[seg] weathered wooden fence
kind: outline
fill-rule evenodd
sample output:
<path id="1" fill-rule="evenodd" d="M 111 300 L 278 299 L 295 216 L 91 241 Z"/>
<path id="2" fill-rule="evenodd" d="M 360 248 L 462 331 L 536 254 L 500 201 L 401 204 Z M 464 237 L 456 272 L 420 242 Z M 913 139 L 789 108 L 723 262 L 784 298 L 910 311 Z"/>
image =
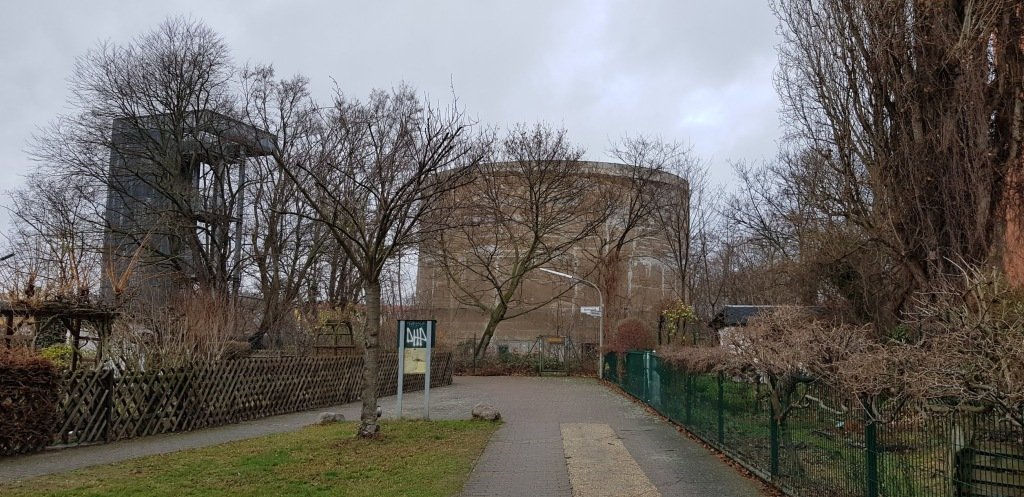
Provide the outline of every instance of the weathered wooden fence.
<path id="1" fill-rule="evenodd" d="M 78 444 L 102 442 L 210 427 L 355 401 L 360 398 L 363 360 L 361 356 L 324 357 L 244 358 L 202 367 L 165 369 L 140 372 L 108 369 L 70 372 L 65 380 L 60 402 L 59 427 L 54 436 L 54 444 Z M 398 362 L 396 353 L 381 353 L 378 396 L 394 395 L 397 391 Z M 432 387 L 452 384 L 453 365 L 451 352 L 434 352 L 431 367 Z M 406 376 L 403 390 L 408 391 L 422 390 L 424 375 Z"/>

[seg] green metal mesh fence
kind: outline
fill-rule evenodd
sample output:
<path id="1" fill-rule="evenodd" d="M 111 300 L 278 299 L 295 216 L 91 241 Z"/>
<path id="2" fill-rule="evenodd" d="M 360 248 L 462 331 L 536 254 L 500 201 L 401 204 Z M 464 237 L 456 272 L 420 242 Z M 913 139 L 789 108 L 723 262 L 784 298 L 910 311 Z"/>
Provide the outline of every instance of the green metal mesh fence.
<path id="1" fill-rule="evenodd" d="M 745 381 L 720 374 L 689 374 L 670 365 L 650 351 L 606 355 L 606 377 L 665 416 L 789 493 L 802 496 L 933 497 L 1024 497 L 1024 429 L 986 409 L 964 409 L 936 403 L 874 403 L 875 416 L 869 416 L 858 401 L 824 384 L 800 385 L 786 402 L 790 407 L 781 416 L 775 417 L 768 386 L 758 381 Z"/>

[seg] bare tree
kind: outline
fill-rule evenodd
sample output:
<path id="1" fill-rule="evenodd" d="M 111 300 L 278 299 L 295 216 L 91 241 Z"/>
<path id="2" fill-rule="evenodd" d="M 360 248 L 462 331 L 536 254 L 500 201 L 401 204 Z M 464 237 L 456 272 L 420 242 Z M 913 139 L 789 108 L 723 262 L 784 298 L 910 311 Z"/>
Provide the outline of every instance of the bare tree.
<path id="1" fill-rule="evenodd" d="M 707 220 L 704 214 L 708 212 L 703 196 L 707 184 L 705 164 L 695 155 L 692 147 L 679 142 L 671 142 L 642 136 L 625 137 L 612 147 L 611 154 L 631 170 L 630 179 L 626 188 L 616 184 L 621 199 L 617 201 L 623 221 L 616 223 L 618 235 L 608 246 L 609 252 L 621 252 L 627 243 L 638 238 L 660 234 L 668 245 L 668 257 L 677 274 L 673 289 L 680 300 L 687 300 L 689 283 L 687 279 L 690 257 L 691 227 L 703 225 Z M 694 213 L 699 213 L 697 225 L 692 222 Z"/>
<path id="2" fill-rule="evenodd" d="M 750 381 L 762 383 L 766 386 L 774 420 L 779 428 L 784 447 L 791 453 L 787 460 L 793 465 L 792 472 L 798 475 L 804 472 L 798 452 L 795 448 L 788 425 L 789 416 L 809 399 L 801 388 L 822 378 L 836 378 L 836 373 L 850 357 L 872 349 L 863 329 L 817 316 L 808 308 L 794 307 L 780 307 L 770 312 L 763 313 L 750 320 L 747 326 L 736 328 L 721 343 L 726 352 L 715 355 L 724 362 L 718 369 L 729 371 L 733 374 L 747 375 Z M 850 405 L 830 406 L 836 410 L 848 410 Z"/>
<path id="3" fill-rule="evenodd" d="M 78 59 L 71 79 L 71 113 L 60 117 L 37 136 L 32 151 L 48 175 L 75 183 L 86 180 L 98 194 L 90 198 L 107 234 L 103 249 L 114 272 L 125 272 L 124 264 L 142 248 L 141 258 L 152 274 L 180 274 L 204 288 L 228 293 L 239 279 L 238 236 L 230 236 L 231 229 L 238 230 L 244 172 L 237 166 L 244 163 L 249 152 L 265 153 L 266 142 L 252 141 L 254 135 L 234 119 L 234 72 L 226 45 L 216 33 L 200 22 L 181 17 L 168 19 L 153 30 L 124 45 L 104 43 Z"/>
<path id="4" fill-rule="evenodd" d="M 258 290 L 262 309 L 260 322 L 248 340 L 256 347 L 283 344 L 282 328 L 295 327 L 294 313 L 305 301 L 320 310 L 318 304 L 327 303 L 338 310 L 345 308 L 358 297 L 351 292 L 354 269 L 348 263 L 347 257 L 320 222 L 313 221 L 314 211 L 285 171 L 310 158 L 320 146 L 318 110 L 309 93 L 307 80 L 300 76 L 278 81 L 271 66 L 257 66 L 242 70 L 243 109 L 241 118 L 255 129 L 264 130 L 275 136 L 277 153 L 271 156 L 255 158 L 250 161 L 245 189 L 246 216 L 243 221 L 246 228 L 245 269 Z M 332 291 L 340 284 L 344 287 L 344 291 Z"/>
<path id="5" fill-rule="evenodd" d="M 997 414 L 1018 427 L 1024 427 L 1024 308 L 1020 293 L 1009 286 L 1004 276 L 989 268 L 972 267 L 961 263 L 960 273 L 949 277 L 943 284 L 935 286 L 929 293 L 918 296 L 919 304 L 907 325 L 923 330 L 920 337 L 904 346 L 903 356 L 910 358 L 913 381 L 905 382 L 913 397 L 928 399 L 955 399 L 959 402 L 992 408 Z"/>
<path id="6" fill-rule="evenodd" d="M 738 187 L 727 199 L 723 207 L 724 229 L 728 232 L 720 256 L 726 264 L 723 276 L 728 280 L 726 294 L 731 301 L 755 304 L 791 304 L 818 305 L 826 280 L 827 264 L 814 264 L 820 247 L 837 241 L 838 230 L 823 216 L 818 216 L 807 204 L 798 176 L 789 174 L 786 168 L 776 163 L 766 163 L 755 166 L 740 162 L 733 165 L 740 180 Z"/>
<path id="7" fill-rule="evenodd" d="M 374 91 L 365 102 L 351 100 L 338 93 L 332 108 L 320 114 L 316 137 L 320 146 L 303 159 L 283 169 L 312 210 L 310 218 L 320 224 L 331 236 L 359 274 L 366 303 L 366 328 L 363 334 L 364 359 L 361 423 L 358 432 L 363 437 L 374 437 L 379 429 L 376 412 L 379 341 L 381 322 L 381 277 L 386 265 L 419 240 L 421 235 L 439 229 L 434 212 L 441 197 L 448 191 L 461 185 L 479 162 L 480 156 L 468 134 L 470 128 L 456 107 L 437 109 L 424 104 L 408 86 L 402 86 L 390 92 Z"/>
<path id="8" fill-rule="evenodd" d="M 638 235 L 661 239 L 665 247 L 662 256 L 675 275 L 672 287 L 678 301 L 694 310 L 706 321 L 710 320 L 718 302 L 722 287 L 720 278 L 713 277 L 711 269 L 718 233 L 716 196 L 711 194 L 707 173 L 709 165 L 695 154 L 692 145 L 642 137 L 623 139 L 613 152 L 616 158 L 644 172 L 638 186 L 650 188 L 651 204 L 643 214 L 645 218 Z M 676 330 L 670 330 L 670 336 L 682 330 L 683 320 L 672 323 Z M 683 309 L 678 304 L 674 308 Z"/>
<path id="9" fill-rule="evenodd" d="M 566 293 L 572 287 L 568 281 L 558 281 L 552 285 L 553 290 L 523 293 L 524 282 L 541 267 L 559 269 L 583 276 L 590 272 L 580 265 L 575 251 L 583 240 L 592 235 L 606 217 L 605 208 L 578 162 L 584 152 L 568 141 L 565 130 L 538 124 L 531 127 L 521 125 L 514 128 L 502 139 L 491 162 L 483 166 L 473 182 L 449 195 L 447 218 L 456 221 L 451 229 L 437 232 L 432 241 L 424 246 L 430 252 L 423 254 L 447 281 L 448 289 L 457 301 L 486 314 L 487 322 L 474 349 L 475 358 L 482 358 L 500 323 L 547 305 Z"/>
<path id="10" fill-rule="evenodd" d="M 953 270 L 951 261 L 962 260 L 972 264 L 999 263 L 1006 212 L 1018 212 L 1016 190 L 1024 127 L 1024 14 L 1017 0 L 934 2 L 919 0 L 780 0 L 773 3 L 783 35 L 776 83 L 783 101 L 789 151 L 779 172 L 791 178 L 807 207 L 847 237 L 829 269 L 841 294 L 851 295 L 855 306 L 882 329 L 894 327 L 912 295 Z M 884 299 L 864 298 L 863 289 L 883 286 Z"/>
<path id="11" fill-rule="evenodd" d="M 664 252 L 659 234 L 660 223 L 656 222 L 660 211 L 662 201 L 686 204 L 687 189 L 683 180 L 669 171 L 679 165 L 677 161 L 681 156 L 678 144 L 670 144 L 640 135 L 635 137 L 626 136 L 611 146 L 610 154 L 621 163 L 589 177 L 598 200 L 595 204 L 596 210 L 605 211 L 603 223 L 597 227 L 590 240 L 582 245 L 582 252 L 595 271 L 595 277 L 605 297 L 605 322 L 611 325 L 635 312 L 638 303 L 632 300 L 632 289 L 622 276 L 635 261 L 632 254 L 642 253 L 646 256 L 657 256 Z"/>
<path id="12" fill-rule="evenodd" d="M 91 199 L 99 193 L 86 181 L 69 182 L 61 178 L 54 178 L 38 173 L 29 174 L 24 188 L 11 192 L 11 212 L 13 224 L 5 254 L 11 253 L 12 257 L 3 263 L 8 267 L 3 272 L 9 291 L 23 296 L 51 299 L 89 299 L 100 277 L 98 255 L 95 249 L 103 234 L 96 230 L 95 218 L 98 214 L 92 210 Z"/>

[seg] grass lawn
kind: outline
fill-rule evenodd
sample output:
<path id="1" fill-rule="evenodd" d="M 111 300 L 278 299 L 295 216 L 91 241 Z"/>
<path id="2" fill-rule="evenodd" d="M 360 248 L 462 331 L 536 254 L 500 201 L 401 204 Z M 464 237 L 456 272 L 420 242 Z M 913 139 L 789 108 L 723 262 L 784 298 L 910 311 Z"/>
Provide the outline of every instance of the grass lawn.
<path id="1" fill-rule="evenodd" d="M 378 440 L 361 440 L 354 438 L 357 423 L 349 422 L 325 426 L 312 426 L 299 431 L 164 455 L 147 457 L 114 464 L 26 480 L 15 484 L 0 484 L 0 494 L 6 497 L 37 496 L 376 496 L 398 495 L 423 497 L 456 495 L 460 491 L 474 463 L 498 424 L 469 421 L 394 421 L 384 423 Z"/>

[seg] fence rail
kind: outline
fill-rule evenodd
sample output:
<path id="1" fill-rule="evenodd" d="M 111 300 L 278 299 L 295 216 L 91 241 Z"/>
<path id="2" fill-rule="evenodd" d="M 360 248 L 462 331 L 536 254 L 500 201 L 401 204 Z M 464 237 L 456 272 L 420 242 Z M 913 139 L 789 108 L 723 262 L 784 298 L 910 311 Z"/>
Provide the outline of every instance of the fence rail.
<path id="1" fill-rule="evenodd" d="M 71 372 L 66 376 L 61 394 L 59 422 L 53 444 L 69 445 L 102 442 L 210 427 L 356 401 L 360 398 L 363 360 L 361 356 L 324 357 L 244 358 L 202 367 L 165 369 L 140 372 L 107 369 Z M 379 363 L 378 396 L 394 395 L 397 391 L 398 362 L 396 353 L 382 353 Z M 431 364 L 431 387 L 451 385 L 453 365 L 451 352 L 434 352 Z M 403 391 L 423 390 L 424 375 L 406 375 Z"/>
<path id="2" fill-rule="evenodd" d="M 990 412 L 967 412 L 937 404 L 884 405 L 881 415 L 870 417 L 851 399 L 824 384 L 802 385 L 790 399 L 794 407 L 780 420 L 775 416 L 766 385 L 733 379 L 721 374 L 687 374 L 648 351 L 606 356 L 607 378 L 641 401 L 791 495 L 858 497 L 1024 497 L 1024 430 Z"/>

